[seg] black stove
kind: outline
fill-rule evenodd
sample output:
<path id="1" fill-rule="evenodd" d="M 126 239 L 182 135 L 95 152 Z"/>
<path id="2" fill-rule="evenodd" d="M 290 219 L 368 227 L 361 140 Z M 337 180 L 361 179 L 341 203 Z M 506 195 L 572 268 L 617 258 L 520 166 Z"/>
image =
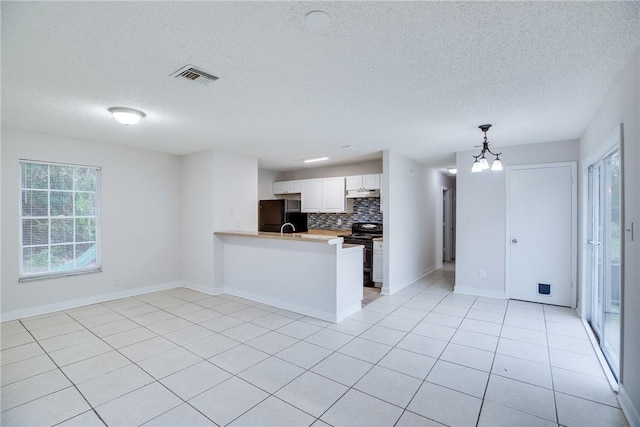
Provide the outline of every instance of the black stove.
<path id="1" fill-rule="evenodd" d="M 338 236 L 343 238 L 345 244 L 356 244 L 364 246 L 363 255 L 363 285 L 369 287 L 373 287 L 374 285 L 372 278 L 373 250 L 373 238 L 383 237 L 383 227 L 381 223 L 354 223 L 352 226 L 352 234 Z"/>

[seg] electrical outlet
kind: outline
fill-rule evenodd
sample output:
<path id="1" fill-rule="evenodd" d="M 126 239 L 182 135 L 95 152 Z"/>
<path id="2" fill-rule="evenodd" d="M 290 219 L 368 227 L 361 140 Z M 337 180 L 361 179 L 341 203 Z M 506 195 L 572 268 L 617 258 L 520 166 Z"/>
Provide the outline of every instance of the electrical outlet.
<path id="1" fill-rule="evenodd" d="M 487 278 L 487 271 L 484 269 L 480 269 L 479 274 L 480 278 L 485 279 Z"/>
<path id="2" fill-rule="evenodd" d="M 342 225 L 342 219 L 338 218 L 337 221 L 337 225 L 340 226 Z"/>
<path id="3" fill-rule="evenodd" d="M 119 280 L 117 278 L 114 282 L 114 287 L 118 287 L 122 285 L 121 284 Z"/>

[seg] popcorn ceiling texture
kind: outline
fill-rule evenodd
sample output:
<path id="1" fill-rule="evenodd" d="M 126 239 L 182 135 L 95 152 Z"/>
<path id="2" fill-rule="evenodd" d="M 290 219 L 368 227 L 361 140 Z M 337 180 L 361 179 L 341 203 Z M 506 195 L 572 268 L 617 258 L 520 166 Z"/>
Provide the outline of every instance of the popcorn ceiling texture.
<path id="1" fill-rule="evenodd" d="M 349 214 L 343 213 L 310 213 L 308 216 L 308 227 L 315 229 L 339 229 L 350 230 L 353 223 L 358 222 L 377 222 L 382 223 L 383 219 L 382 211 L 380 212 L 380 198 L 359 198 L 354 200 L 354 206 L 353 213 Z M 338 219 L 342 220 L 341 226 L 337 224 Z"/>
<path id="2" fill-rule="evenodd" d="M 477 125 L 488 122 L 494 125 L 488 136 L 495 147 L 579 138 L 616 78 L 639 46 L 639 1 L 418 1 L 140 2 L 36 2 L 2 1 L 2 126 L 68 137 L 183 155 L 214 148 L 242 153 L 258 158 L 261 168 L 280 171 L 300 169 L 302 159 L 327 154 L 335 164 L 377 159 L 373 154 L 389 148 L 424 164 L 451 166 L 456 151 L 470 150 L 483 139 Z M 206 86 L 168 76 L 188 62 L 221 78 Z M 128 128 L 115 122 L 106 109 L 114 105 L 142 109 L 148 116 L 139 124 Z M 324 10 L 331 18 L 329 26 L 314 30 L 304 26 L 304 16 L 312 9 Z M 111 36 L 130 41 L 124 50 Z M 344 145 L 352 145 L 360 151 L 342 150 Z"/>

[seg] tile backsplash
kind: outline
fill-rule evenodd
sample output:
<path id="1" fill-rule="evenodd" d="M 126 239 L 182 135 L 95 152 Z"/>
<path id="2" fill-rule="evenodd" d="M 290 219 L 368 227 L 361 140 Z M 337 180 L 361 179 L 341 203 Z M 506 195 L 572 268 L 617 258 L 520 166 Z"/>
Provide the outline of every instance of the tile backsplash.
<path id="1" fill-rule="evenodd" d="M 341 229 L 350 230 L 353 223 L 358 222 L 383 222 L 383 216 L 380 210 L 380 198 L 357 198 L 352 200 L 354 201 L 353 213 L 312 213 L 308 214 L 308 227 L 315 229 Z M 341 225 L 338 225 L 338 220 L 341 220 Z"/>

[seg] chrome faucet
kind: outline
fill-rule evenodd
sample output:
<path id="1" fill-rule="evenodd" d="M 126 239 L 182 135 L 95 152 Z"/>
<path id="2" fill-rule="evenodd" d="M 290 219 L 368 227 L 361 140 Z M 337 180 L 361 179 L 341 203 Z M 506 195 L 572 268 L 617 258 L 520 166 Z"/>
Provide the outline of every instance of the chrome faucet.
<path id="1" fill-rule="evenodd" d="M 292 223 L 286 222 L 288 223 L 284 223 L 281 227 L 281 231 L 280 232 L 282 238 L 283 234 L 283 231 L 285 227 L 285 226 L 290 225 L 292 227 L 292 231 L 295 231 L 295 227 Z"/>

